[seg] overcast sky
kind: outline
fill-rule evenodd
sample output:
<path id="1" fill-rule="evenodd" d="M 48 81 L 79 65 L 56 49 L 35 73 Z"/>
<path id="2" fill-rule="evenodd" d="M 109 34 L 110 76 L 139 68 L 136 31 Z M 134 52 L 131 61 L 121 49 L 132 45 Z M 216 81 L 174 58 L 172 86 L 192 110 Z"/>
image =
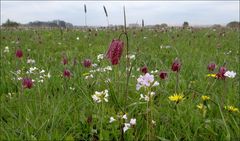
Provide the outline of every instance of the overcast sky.
<path id="1" fill-rule="evenodd" d="M 123 24 L 123 6 L 125 5 L 126 9 L 127 19 L 127 23 L 136 23 L 141 24 L 141 20 L 144 19 L 146 25 L 153 24 L 157 24 L 166 23 L 169 25 L 182 25 L 183 21 L 188 21 L 192 25 L 203 25 L 220 24 L 224 25 L 231 21 L 239 21 L 239 1 L 169 1 L 127 1 L 60 1 L 1 1 L 1 23 L 3 23 L 8 19 L 16 21 L 22 23 L 26 23 L 37 20 L 42 21 L 50 21 L 56 19 L 60 19 L 71 23 L 75 25 L 85 25 L 84 16 L 84 3 L 87 7 L 87 24 L 96 26 L 97 25 L 107 25 L 106 17 L 103 9 L 103 5 L 105 5 L 108 12 L 110 24 Z"/>

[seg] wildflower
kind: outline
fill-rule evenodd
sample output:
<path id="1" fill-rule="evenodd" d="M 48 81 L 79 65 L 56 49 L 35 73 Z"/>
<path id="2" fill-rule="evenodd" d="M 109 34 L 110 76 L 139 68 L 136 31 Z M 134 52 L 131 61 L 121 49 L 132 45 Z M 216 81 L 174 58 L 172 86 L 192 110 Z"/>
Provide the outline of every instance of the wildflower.
<path id="1" fill-rule="evenodd" d="M 70 90 L 74 91 L 76 89 L 73 87 L 69 87 Z"/>
<path id="2" fill-rule="evenodd" d="M 111 123 L 117 120 L 113 118 L 115 117 L 110 117 L 110 119 L 109 123 Z"/>
<path id="3" fill-rule="evenodd" d="M 224 74 L 224 76 L 231 78 L 234 78 L 236 76 L 236 72 L 232 71 L 226 71 Z"/>
<path id="4" fill-rule="evenodd" d="M 158 70 L 153 71 L 152 69 L 151 73 L 158 73 Z"/>
<path id="5" fill-rule="evenodd" d="M 152 83 L 154 82 L 154 76 L 149 74 L 150 73 L 146 73 L 144 76 L 140 75 L 140 76 L 137 80 L 138 82 L 136 88 L 138 90 L 142 87 L 149 87 L 151 84 Z"/>
<path id="6" fill-rule="evenodd" d="M 66 69 L 65 68 L 63 75 L 64 77 L 68 77 L 68 79 L 71 75 L 70 71 Z"/>
<path id="7" fill-rule="evenodd" d="M 206 101 L 210 100 L 210 97 L 205 95 L 201 95 L 203 96 L 201 97 L 203 101 Z"/>
<path id="8" fill-rule="evenodd" d="M 182 93 L 180 94 L 175 94 L 171 96 L 168 97 L 170 101 L 175 102 L 178 104 L 178 103 L 184 99 L 184 95 Z"/>
<path id="9" fill-rule="evenodd" d="M 79 37 L 77 37 L 76 40 L 79 40 Z"/>
<path id="10" fill-rule="evenodd" d="M 239 109 L 233 106 L 229 105 L 227 106 L 225 106 L 224 109 L 227 110 L 227 111 L 232 113 L 233 112 L 239 112 Z"/>
<path id="11" fill-rule="evenodd" d="M 209 66 L 207 67 L 209 71 L 214 71 L 215 67 L 216 69 L 216 64 L 215 63 L 211 63 L 207 65 Z"/>
<path id="12" fill-rule="evenodd" d="M 7 45 L 4 50 L 4 53 L 8 53 L 9 51 L 9 47 Z"/>
<path id="13" fill-rule="evenodd" d="M 34 64 L 35 62 L 35 60 L 33 59 L 28 59 L 27 62 L 29 64 Z"/>
<path id="14" fill-rule="evenodd" d="M 227 70 L 226 67 L 220 67 L 219 72 L 216 74 L 217 78 L 221 79 L 225 79 L 225 75 L 223 74 L 225 74 Z"/>
<path id="15" fill-rule="evenodd" d="M 121 117 L 124 119 L 127 119 L 127 114 L 125 114 Z"/>
<path id="16" fill-rule="evenodd" d="M 166 71 L 162 71 L 159 73 L 159 77 L 164 80 L 167 78 L 167 72 Z"/>
<path id="17" fill-rule="evenodd" d="M 130 118 L 130 124 L 133 126 L 137 125 L 136 124 L 136 118 L 132 118 L 131 120 Z"/>
<path id="18" fill-rule="evenodd" d="M 51 77 L 50 73 L 48 73 L 47 76 L 49 79 Z"/>
<path id="19" fill-rule="evenodd" d="M 128 123 L 124 123 L 124 125 L 123 129 L 124 133 L 132 126 Z"/>
<path id="20" fill-rule="evenodd" d="M 40 73 L 45 73 L 45 70 L 41 70 Z"/>
<path id="21" fill-rule="evenodd" d="M 97 57 L 97 59 L 99 62 L 104 58 L 104 54 L 99 54 Z"/>
<path id="22" fill-rule="evenodd" d="M 131 54 L 127 55 L 126 54 L 126 58 L 129 58 L 131 60 L 135 60 L 135 58 L 136 58 L 134 54 L 130 55 Z"/>
<path id="23" fill-rule="evenodd" d="M 201 110 L 203 110 L 204 106 L 201 102 L 198 106 L 197 104 L 197 108 Z"/>
<path id="24" fill-rule="evenodd" d="M 19 48 L 16 52 L 16 57 L 18 58 L 22 58 L 23 54 L 22 50 L 20 49 Z"/>
<path id="25" fill-rule="evenodd" d="M 116 39 L 112 40 L 112 41 L 110 45 L 106 55 L 109 60 L 110 58 L 110 60 L 112 64 L 113 65 L 117 65 L 119 63 L 123 50 L 124 45 L 123 41 Z"/>
<path id="26" fill-rule="evenodd" d="M 109 94 L 108 96 L 108 90 L 103 90 L 105 91 L 100 91 L 102 92 L 95 91 L 95 93 L 96 94 L 92 95 L 93 100 L 97 103 L 99 103 L 103 101 L 108 102 L 108 98 Z"/>
<path id="27" fill-rule="evenodd" d="M 207 77 L 210 77 L 217 78 L 217 74 L 207 74 Z"/>
<path id="28" fill-rule="evenodd" d="M 31 79 L 29 78 L 26 78 L 22 79 L 22 84 L 24 88 L 26 88 L 31 89 L 33 85 L 33 83 Z"/>
<path id="29" fill-rule="evenodd" d="M 176 58 L 172 65 L 172 71 L 174 71 L 179 72 L 181 67 L 180 61 L 177 59 Z"/>
<path id="30" fill-rule="evenodd" d="M 85 75 L 85 79 L 93 78 L 93 75 L 91 74 L 86 76 Z"/>
<path id="31" fill-rule="evenodd" d="M 92 64 L 90 59 L 85 59 L 83 62 L 84 67 L 88 68 L 91 67 Z"/>
<path id="32" fill-rule="evenodd" d="M 65 66 L 68 62 L 67 58 L 66 57 L 65 55 L 63 58 L 63 63 Z"/>
<path id="33" fill-rule="evenodd" d="M 148 102 L 149 100 L 149 96 L 147 95 L 140 94 L 140 100 L 142 100 L 142 99 Z"/>
<path id="34" fill-rule="evenodd" d="M 143 66 L 140 70 L 140 71 L 145 74 L 149 71 L 148 70 L 147 66 Z"/>
<path id="35" fill-rule="evenodd" d="M 155 81 L 152 86 L 157 87 L 155 86 L 159 86 L 159 82 Z"/>

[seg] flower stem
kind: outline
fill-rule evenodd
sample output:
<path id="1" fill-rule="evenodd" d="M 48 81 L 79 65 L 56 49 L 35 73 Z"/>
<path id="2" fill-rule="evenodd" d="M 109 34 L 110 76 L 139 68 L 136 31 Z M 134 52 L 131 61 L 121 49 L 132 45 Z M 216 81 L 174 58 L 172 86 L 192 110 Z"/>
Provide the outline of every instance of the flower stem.
<path id="1" fill-rule="evenodd" d="M 175 93 L 178 93 L 179 85 L 179 73 L 177 71 L 176 76 L 176 82 Z"/>

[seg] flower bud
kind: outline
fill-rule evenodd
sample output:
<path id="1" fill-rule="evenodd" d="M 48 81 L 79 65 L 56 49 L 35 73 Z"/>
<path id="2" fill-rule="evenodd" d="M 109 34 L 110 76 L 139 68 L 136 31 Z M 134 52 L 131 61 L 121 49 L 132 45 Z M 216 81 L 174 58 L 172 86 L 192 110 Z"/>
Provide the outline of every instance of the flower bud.
<path id="1" fill-rule="evenodd" d="M 23 53 L 21 49 L 18 49 L 16 52 L 16 56 L 17 58 L 21 58 L 23 55 Z"/>
<path id="2" fill-rule="evenodd" d="M 173 62 L 172 67 L 172 71 L 174 71 L 179 72 L 181 67 L 180 61 L 177 59 Z"/>

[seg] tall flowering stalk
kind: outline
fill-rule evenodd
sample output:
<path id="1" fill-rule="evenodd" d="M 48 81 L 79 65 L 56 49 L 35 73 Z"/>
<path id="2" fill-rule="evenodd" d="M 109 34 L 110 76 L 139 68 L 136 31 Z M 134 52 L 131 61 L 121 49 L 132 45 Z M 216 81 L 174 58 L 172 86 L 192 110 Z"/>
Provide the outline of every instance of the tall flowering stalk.
<path id="1" fill-rule="evenodd" d="M 93 101 L 97 103 L 97 104 L 101 103 L 101 111 L 99 109 L 99 113 L 100 111 L 99 116 L 100 114 L 101 113 L 100 126 L 101 124 L 100 131 L 100 140 L 104 140 L 103 137 L 103 133 L 102 135 L 103 131 L 103 125 L 102 125 L 104 118 L 104 106 L 103 102 L 108 102 L 108 96 L 109 98 L 108 90 L 105 90 L 103 91 L 98 92 L 100 91 L 94 91 L 96 92 L 92 95 Z"/>
<path id="2" fill-rule="evenodd" d="M 109 27 L 109 23 L 108 14 L 105 6 L 103 6 L 103 7 L 106 17 L 108 27 Z"/>
<path id="3" fill-rule="evenodd" d="M 147 136 L 147 140 L 153 140 L 153 135 L 154 135 L 153 131 L 153 127 L 152 123 L 153 119 L 153 99 L 154 101 L 153 97 L 155 96 L 155 92 L 152 91 L 152 88 L 158 86 L 160 82 L 154 81 L 154 76 L 148 73 L 147 72 L 144 76 L 140 75 L 140 76 L 137 80 L 138 82 L 136 86 L 136 90 L 138 91 L 142 88 L 144 88 L 144 94 L 140 94 L 140 100 L 145 100 L 147 102 L 147 106 L 146 111 L 147 115 L 146 120 L 147 118 L 147 129 L 148 133 Z"/>
<path id="4" fill-rule="evenodd" d="M 84 4 L 84 8 L 85 18 L 85 27 L 87 27 L 87 14 L 86 16 L 87 12 L 86 4 Z"/>
<path id="5" fill-rule="evenodd" d="M 123 52 L 124 44 L 124 43 L 121 39 L 122 36 L 124 35 L 126 39 L 126 56 L 129 56 L 129 40 L 126 25 L 126 18 L 125 7 L 123 7 L 124 17 L 124 31 L 120 34 L 118 39 L 113 39 L 109 47 L 107 52 L 106 57 L 111 61 L 112 65 L 118 65 L 120 63 L 120 59 Z M 129 60 L 129 57 L 126 57 L 126 75 L 127 79 L 125 91 L 125 107 L 126 105 L 126 104 L 128 96 L 128 91 L 129 79 L 131 71 Z M 118 86 L 119 88 L 119 85 Z"/>

